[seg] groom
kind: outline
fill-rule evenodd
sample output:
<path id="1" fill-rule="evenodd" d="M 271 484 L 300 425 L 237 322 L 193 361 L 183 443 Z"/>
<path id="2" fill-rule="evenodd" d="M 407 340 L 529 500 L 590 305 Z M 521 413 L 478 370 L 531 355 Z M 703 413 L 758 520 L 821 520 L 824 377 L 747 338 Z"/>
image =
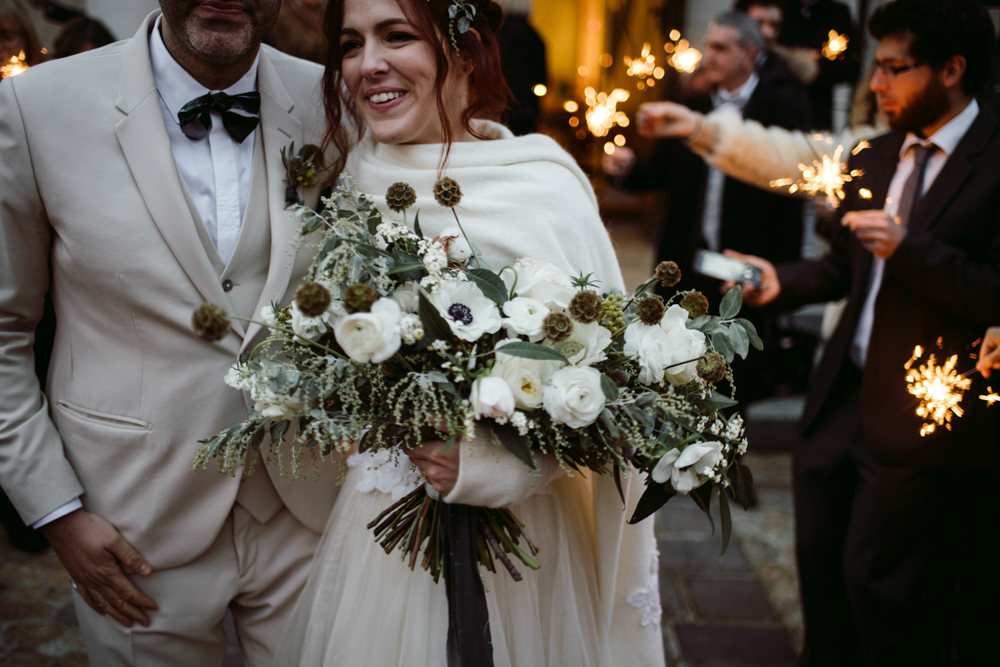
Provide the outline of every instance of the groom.
<path id="1" fill-rule="evenodd" d="M 160 0 L 162 12 L 149 16 L 133 39 L 36 68 L 0 84 L 0 402 L 0 483 L 25 522 L 43 530 L 72 579 L 77 613 L 94 665 L 220 665 L 226 648 L 221 622 L 229 608 L 248 665 L 269 664 L 292 605 L 304 584 L 314 549 L 335 497 L 332 478 L 289 483 L 269 467 L 243 479 L 190 469 L 199 441 L 244 418 L 248 407 L 243 396 L 222 384 L 228 368 L 260 337 L 260 327 L 233 322 L 231 336 L 213 346 L 198 340 L 191 329 L 191 312 L 204 301 L 217 302 L 236 315 L 251 317 L 272 301 L 286 302 L 311 260 L 288 249 L 297 229 L 296 219 L 284 210 L 286 185 L 280 150 L 290 144 L 320 143 L 323 130 L 319 67 L 259 46 L 279 12 L 280 0 Z M 46 292 L 51 291 L 58 323 L 46 394 L 42 393 L 33 371 L 32 342 Z M 316 188 L 299 192 L 309 204 L 316 204 Z"/>

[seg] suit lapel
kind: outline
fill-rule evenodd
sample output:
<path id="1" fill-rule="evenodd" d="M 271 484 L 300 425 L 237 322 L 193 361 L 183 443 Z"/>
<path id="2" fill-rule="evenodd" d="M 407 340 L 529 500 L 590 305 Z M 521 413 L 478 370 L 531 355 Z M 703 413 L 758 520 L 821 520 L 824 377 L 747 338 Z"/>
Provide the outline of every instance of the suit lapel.
<path id="1" fill-rule="evenodd" d="M 982 109 L 979 114 L 948 160 L 930 188 L 914 209 L 911 225 L 930 228 L 934 226 L 938 217 L 958 192 L 973 170 L 972 158 L 982 153 L 995 129 L 997 122 L 996 117 Z"/>
<path id="2" fill-rule="evenodd" d="M 122 78 L 117 106 L 127 116 L 116 125 L 116 133 L 125 157 L 151 217 L 180 265 L 203 298 L 232 312 L 231 305 L 199 237 L 195 220 L 187 203 L 165 125 L 153 77 L 148 50 L 148 36 L 157 15 L 153 13 L 146 21 L 135 36 L 124 48 Z M 241 322 L 232 320 L 232 328 L 242 337 L 245 329 Z"/>
<path id="3" fill-rule="evenodd" d="M 294 264 L 294 252 L 290 245 L 296 236 L 299 226 L 297 217 L 285 210 L 285 172 L 280 152 L 294 141 L 297 148 L 304 144 L 304 134 L 301 122 L 291 114 L 295 104 L 281 80 L 268 51 L 262 47 L 258 71 L 258 88 L 261 95 L 261 129 L 267 174 L 268 205 L 271 233 L 271 252 L 267 279 L 255 311 L 255 315 L 266 305 L 282 298 L 288 287 Z M 260 325 L 250 323 L 244 342 L 244 347 L 248 345 L 260 330 Z"/>

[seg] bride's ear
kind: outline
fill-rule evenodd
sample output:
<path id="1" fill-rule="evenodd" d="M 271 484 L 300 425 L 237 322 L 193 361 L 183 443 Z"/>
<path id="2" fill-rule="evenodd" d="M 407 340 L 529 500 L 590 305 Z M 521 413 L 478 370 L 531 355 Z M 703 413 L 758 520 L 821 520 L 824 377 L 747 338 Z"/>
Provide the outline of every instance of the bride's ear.
<path id="1" fill-rule="evenodd" d="M 459 62 L 461 71 L 465 74 L 471 74 L 474 68 L 474 66 L 470 58 L 463 54 L 459 54 Z M 478 29 L 474 27 L 472 27 L 467 31 L 474 35 L 476 39 L 482 43 L 482 36 Z"/>

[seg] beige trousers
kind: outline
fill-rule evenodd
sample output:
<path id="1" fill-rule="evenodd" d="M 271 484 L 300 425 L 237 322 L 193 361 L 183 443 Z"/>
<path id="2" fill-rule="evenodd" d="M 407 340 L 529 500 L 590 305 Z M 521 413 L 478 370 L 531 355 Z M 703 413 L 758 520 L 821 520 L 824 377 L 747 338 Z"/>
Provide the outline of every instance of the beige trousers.
<path id="1" fill-rule="evenodd" d="M 292 609 L 306 581 L 320 536 L 299 523 L 285 507 L 262 525 L 239 505 L 234 505 L 216 540 L 207 551 L 191 563 L 169 570 L 157 571 L 148 577 L 132 577 L 135 585 L 157 602 L 160 610 L 149 613 L 151 624 L 147 629 L 137 624 L 127 629 L 109 617 L 97 614 L 75 593 L 75 606 L 92 665 L 96 667 L 213 667 L 222 665 L 226 647 L 223 620 L 228 608 L 232 613 L 239 642 L 247 667 L 269 667 Z"/>

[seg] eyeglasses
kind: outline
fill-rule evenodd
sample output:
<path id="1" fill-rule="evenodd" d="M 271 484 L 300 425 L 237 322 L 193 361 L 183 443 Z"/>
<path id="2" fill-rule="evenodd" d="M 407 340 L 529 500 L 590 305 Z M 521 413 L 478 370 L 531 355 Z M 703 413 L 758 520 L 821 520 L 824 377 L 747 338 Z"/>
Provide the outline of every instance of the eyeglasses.
<path id="1" fill-rule="evenodd" d="M 894 79 L 900 74 L 920 67 L 926 64 L 925 62 L 921 61 L 906 65 L 889 65 L 876 61 L 875 65 L 876 71 L 880 72 L 889 78 Z"/>

